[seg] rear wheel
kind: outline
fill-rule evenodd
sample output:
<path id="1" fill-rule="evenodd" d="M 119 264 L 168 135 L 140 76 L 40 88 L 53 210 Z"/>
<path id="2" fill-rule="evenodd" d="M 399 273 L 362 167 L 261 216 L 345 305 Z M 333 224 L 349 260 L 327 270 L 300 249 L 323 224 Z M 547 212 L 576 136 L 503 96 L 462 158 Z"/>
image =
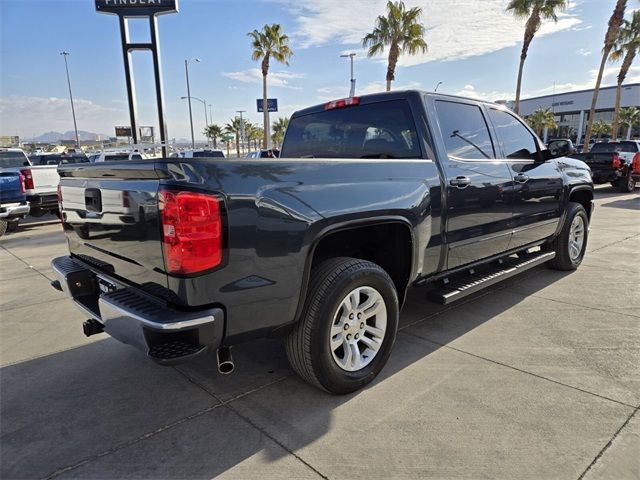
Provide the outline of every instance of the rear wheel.
<path id="1" fill-rule="evenodd" d="M 555 251 L 556 255 L 555 258 L 547 263 L 550 268 L 564 271 L 575 270 L 581 263 L 586 250 L 588 235 L 588 226 L 589 222 L 588 217 L 584 208 L 581 204 L 574 202 L 570 202 L 568 206 L 568 210 L 566 218 L 560 234 L 551 242 L 543 246 L 543 251 Z"/>
<path id="2" fill-rule="evenodd" d="M 629 170 L 627 176 L 620 179 L 618 185 L 621 192 L 626 193 L 632 192 L 635 188 L 636 181 L 633 177 L 631 170 Z"/>
<path id="3" fill-rule="evenodd" d="M 616 181 L 611 181 L 610 183 L 612 187 L 617 188 L 619 187 L 619 180 L 614 180 Z"/>
<path id="4" fill-rule="evenodd" d="M 372 381 L 385 365 L 394 344 L 398 326 L 398 299 L 393 282 L 389 276 L 380 266 L 368 261 L 350 258 L 337 258 L 325 261 L 313 270 L 302 318 L 286 339 L 287 355 L 292 366 L 299 376 L 308 382 L 331 393 L 343 394 L 355 391 Z"/>

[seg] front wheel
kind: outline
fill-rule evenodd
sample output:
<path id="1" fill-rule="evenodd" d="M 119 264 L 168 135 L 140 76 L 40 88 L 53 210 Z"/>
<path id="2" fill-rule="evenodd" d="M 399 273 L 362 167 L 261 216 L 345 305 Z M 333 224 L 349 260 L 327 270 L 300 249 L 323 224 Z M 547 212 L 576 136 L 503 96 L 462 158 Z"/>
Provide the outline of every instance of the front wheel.
<path id="1" fill-rule="evenodd" d="M 368 261 L 351 258 L 334 258 L 322 263 L 312 271 L 308 293 L 301 320 L 286 338 L 286 350 L 290 363 L 298 375 L 311 384 L 334 394 L 345 394 L 358 390 L 373 380 L 386 364 L 394 344 L 398 327 L 399 308 L 397 295 L 392 279 L 380 266 Z"/>
<path id="2" fill-rule="evenodd" d="M 577 269 L 584 257 L 587 245 L 589 220 L 585 209 L 581 204 L 574 202 L 569 202 L 567 215 L 560 234 L 551 242 L 543 246 L 543 251 L 555 251 L 556 255 L 555 258 L 546 264 L 551 268 L 557 270 L 569 271 Z"/>

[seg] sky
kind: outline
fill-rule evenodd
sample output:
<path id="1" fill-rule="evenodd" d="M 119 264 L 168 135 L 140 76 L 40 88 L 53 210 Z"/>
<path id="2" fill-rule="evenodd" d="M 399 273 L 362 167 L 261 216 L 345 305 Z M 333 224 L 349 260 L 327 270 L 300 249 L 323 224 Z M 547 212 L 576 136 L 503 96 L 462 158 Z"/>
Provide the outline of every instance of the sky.
<path id="1" fill-rule="evenodd" d="M 187 102 L 179 97 L 186 95 L 184 60 L 196 57 L 202 62 L 189 65 L 191 95 L 211 104 L 214 123 L 228 123 L 237 110 L 246 110 L 245 118 L 261 125 L 262 117 L 256 110 L 256 99 L 262 96 L 260 64 L 251 60 L 249 32 L 277 22 L 289 37 L 294 54 L 288 67 L 272 61 L 269 76 L 269 98 L 278 98 L 279 110 L 270 117 L 287 116 L 297 109 L 349 95 L 349 62 L 339 54 L 355 52 L 356 95 L 376 92 L 385 89 L 386 56 L 367 58 L 360 39 L 373 28 L 376 16 L 385 13 L 385 0 L 179 0 L 179 13 L 159 16 L 162 72 L 168 138 L 184 139 L 190 136 Z M 0 0 L 0 135 L 36 136 L 48 131 L 69 131 L 73 126 L 62 51 L 67 51 L 78 129 L 114 136 L 115 125 L 129 125 L 123 62 L 117 16 L 96 13 L 94 0 Z M 492 100 L 513 99 L 525 22 L 505 13 L 506 0 L 406 0 L 407 7 L 422 7 L 428 53 L 400 58 L 393 89 L 416 88 L 431 91 L 442 81 L 437 91 Z M 601 56 L 602 43 L 615 0 L 570 0 L 569 7 L 556 22 L 545 21 L 530 47 L 524 71 L 523 98 L 593 87 Z M 135 52 L 133 63 L 140 125 L 157 125 L 157 118 L 150 52 Z M 203 138 L 205 119 L 203 104 L 195 100 L 192 105 L 196 139 Z M 146 22 L 136 20 L 130 25 L 134 41 L 145 41 L 149 34 Z M 613 85 L 620 64 L 608 64 L 602 86 Z M 625 83 L 640 82 L 640 67 L 634 64 Z M 640 7 L 639 0 L 629 0 L 628 11 Z"/>

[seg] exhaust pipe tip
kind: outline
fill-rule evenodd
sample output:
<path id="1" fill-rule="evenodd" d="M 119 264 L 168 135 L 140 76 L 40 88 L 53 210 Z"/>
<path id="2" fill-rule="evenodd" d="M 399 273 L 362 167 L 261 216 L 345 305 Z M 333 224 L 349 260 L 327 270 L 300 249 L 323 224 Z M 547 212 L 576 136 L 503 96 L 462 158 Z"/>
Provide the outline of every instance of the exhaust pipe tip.
<path id="1" fill-rule="evenodd" d="M 235 367 L 230 349 L 231 348 L 226 347 L 222 347 L 217 350 L 217 360 L 218 370 L 220 374 L 225 375 L 229 375 L 234 371 Z"/>

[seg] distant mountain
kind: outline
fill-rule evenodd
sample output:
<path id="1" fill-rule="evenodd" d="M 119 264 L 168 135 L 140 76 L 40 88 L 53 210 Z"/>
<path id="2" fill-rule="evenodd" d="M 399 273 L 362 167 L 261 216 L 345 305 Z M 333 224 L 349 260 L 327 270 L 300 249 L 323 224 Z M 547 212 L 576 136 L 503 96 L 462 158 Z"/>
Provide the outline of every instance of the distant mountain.
<path id="1" fill-rule="evenodd" d="M 29 139 L 34 142 L 43 143 L 54 143 L 63 140 L 73 140 L 75 137 L 75 131 L 68 131 L 63 133 L 54 131 L 50 131 L 36 137 Z M 80 141 L 86 141 L 95 140 L 99 137 L 105 139 L 109 137 L 107 134 L 98 134 L 91 132 L 79 130 L 78 134 Z"/>

